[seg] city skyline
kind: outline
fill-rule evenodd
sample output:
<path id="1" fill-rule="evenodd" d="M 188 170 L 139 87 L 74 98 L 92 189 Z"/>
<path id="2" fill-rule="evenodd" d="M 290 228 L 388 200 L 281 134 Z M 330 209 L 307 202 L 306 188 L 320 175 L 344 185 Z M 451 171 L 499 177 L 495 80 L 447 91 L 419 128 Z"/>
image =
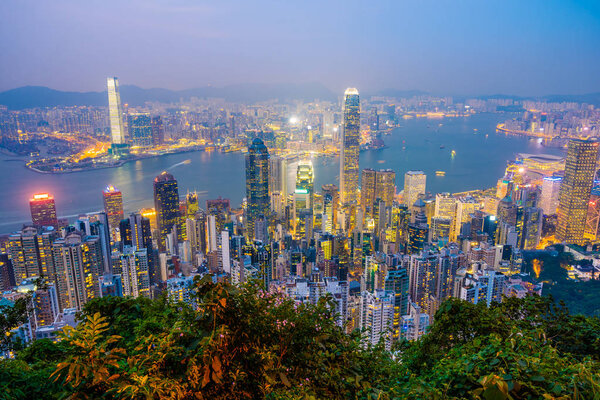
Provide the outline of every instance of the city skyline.
<path id="1" fill-rule="evenodd" d="M 599 63 L 598 48 L 600 7 L 594 2 L 495 2 L 381 2 L 377 4 L 336 2 L 319 5 L 309 1 L 300 8 L 291 3 L 276 5 L 235 2 L 216 4 L 181 1 L 174 5 L 163 2 L 101 3 L 84 7 L 70 0 L 50 3 L 2 3 L 0 14 L 7 17 L 0 34 L 13 39 L 4 48 L 5 55 L 0 62 L 0 91 L 27 85 L 39 85 L 74 91 L 100 90 L 93 76 L 116 76 L 143 87 L 161 87 L 177 89 L 247 83 L 321 82 L 337 93 L 347 86 L 356 86 L 372 92 L 386 88 L 461 95 L 506 93 L 520 95 L 575 94 L 600 91 L 600 78 L 593 67 Z M 265 66 L 262 60 L 272 57 L 273 49 L 278 49 L 278 62 Z M 56 56 L 62 63 L 41 63 Z M 557 57 L 562 63 L 542 62 Z M 316 56 L 321 63 L 306 62 Z M 102 30 L 101 26 L 112 26 L 111 30 Z"/>

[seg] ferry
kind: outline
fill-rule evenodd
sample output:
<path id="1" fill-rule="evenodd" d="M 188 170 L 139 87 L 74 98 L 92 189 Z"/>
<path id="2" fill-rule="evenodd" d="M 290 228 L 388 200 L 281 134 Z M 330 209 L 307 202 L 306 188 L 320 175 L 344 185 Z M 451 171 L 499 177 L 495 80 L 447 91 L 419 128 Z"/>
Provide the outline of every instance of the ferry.
<path id="1" fill-rule="evenodd" d="M 455 156 L 456 155 L 456 151 L 454 150 L 452 150 L 451 153 L 452 156 Z"/>
<path id="2" fill-rule="evenodd" d="M 436 176 L 445 176 L 446 172 L 444 171 L 435 171 Z"/>

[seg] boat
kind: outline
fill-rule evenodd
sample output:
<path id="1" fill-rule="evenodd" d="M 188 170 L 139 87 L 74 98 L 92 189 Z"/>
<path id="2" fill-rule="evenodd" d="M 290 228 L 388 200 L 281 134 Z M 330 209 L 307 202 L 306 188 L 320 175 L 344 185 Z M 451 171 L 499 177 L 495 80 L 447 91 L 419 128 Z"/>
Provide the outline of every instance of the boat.
<path id="1" fill-rule="evenodd" d="M 406 146 L 404 146 L 403 145 L 402 150 L 406 150 Z"/>
<path id="2" fill-rule="evenodd" d="M 440 149 L 444 149 L 446 147 L 444 145 L 440 145 Z"/>
<path id="3" fill-rule="evenodd" d="M 435 171 L 436 176 L 445 176 L 446 172 L 444 171 Z"/>
<path id="4" fill-rule="evenodd" d="M 455 156 L 456 155 L 456 151 L 454 150 L 452 150 L 451 153 L 452 156 Z"/>

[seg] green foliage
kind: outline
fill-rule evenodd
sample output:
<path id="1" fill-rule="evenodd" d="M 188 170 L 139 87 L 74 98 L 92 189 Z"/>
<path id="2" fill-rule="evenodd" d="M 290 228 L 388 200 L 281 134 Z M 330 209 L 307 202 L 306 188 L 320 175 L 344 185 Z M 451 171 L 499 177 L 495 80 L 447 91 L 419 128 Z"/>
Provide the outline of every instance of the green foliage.
<path id="1" fill-rule="evenodd" d="M 0 352 L 14 348 L 15 343 L 11 333 L 11 330 L 26 322 L 28 318 L 27 316 L 28 306 L 30 299 L 29 295 L 16 300 L 13 305 L 0 305 Z"/>
<path id="2" fill-rule="evenodd" d="M 90 302 L 80 316 L 85 319 L 76 329 L 66 329 L 61 342 L 39 341 L 19 352 L 17 360 L 0 361 L 0 388 L 7 398 L 23 398 L 28 393 L 37 394 L 32 398 L 183 399 L 419 399 L 534 399 L 599 398 L 600 324 L 597 318 L 570 315 L 566 309 L 547 298 L 508 299 L 489 308 L 454 299 L 448 300 L 441 305 L 429 334 L 415 342 L 401 342 L 391 354 L 380 346 L 363 348 L 359 333 L 347 334 L 334 323 L 330 298 L 324 298 L 316 305 L 298 305 L 282 295 L 265 293 L 259 286 L 251 284 L 241 287 L 214 283 L 207 279 L 197 282 L 197 309 L 159 299 L 104 298 Z"/>

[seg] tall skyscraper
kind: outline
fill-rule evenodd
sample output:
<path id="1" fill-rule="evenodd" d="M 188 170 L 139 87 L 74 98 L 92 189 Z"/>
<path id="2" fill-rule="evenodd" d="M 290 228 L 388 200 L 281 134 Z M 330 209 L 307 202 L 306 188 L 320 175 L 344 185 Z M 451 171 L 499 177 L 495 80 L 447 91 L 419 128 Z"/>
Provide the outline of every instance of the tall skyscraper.
<path id="1" fill-rule="evenodd" d="M 54 197 L 47 193 L 35 194 L 30 200 L 30 206 L 32 221 L 35 226 L 52 226 L 56 228 L 58 226 L 58 222 Z"/>
<path id="2" fill-rule="evenodd" d="M 352 203 L 356 204 L 358 200 L 359 162 L 360 122 L 360 103 L 358 90 L 354 88 L 347 88 L 344 95 L 343 118 L 343 128 L 340 155 L 340 201 L 342 205 Z"/>
<path id="3" fill-rule="evenodd" d="M 558 206 L 558 199 L 562 177 L 552 176 L 544 177 L 542 185 L 541 194 L 541 198 L 540 207 L 542 208 L 545 215 L 552 215 L 556 214 Z"/>
<path id="4" fill-rule="evenodd" d="M 122 193 L 113 186 L 109 184 L 103 192 L 104 209 L 107 215 L 109 225 L 111 232 L 114 232 L 119 226 L 120 221 L 123 219 L 124 213 L 123 208 Z"/>
<path id="5" fill-rule="evenodd" d="M 246 194 L 247 200 L 246 233 L 249 238 L 254 238 L 254 224 L 260 215 L 268 217 L 270 209 L 269 190 L 269 153 L 267 148 L 261 139 L 255 138 L 248 149 L 248 153 L 246 157 Z"/>
<path id="6" fill-rule="evenodd" d="M 7 244 L 7 251 L 12 261 L 15 281 L 18 286 L 25 279 L 37 277 L 44 277 L 54 283 L 55 277 L 54 265 L 52 255 L 52 243 L 58 236 L 57 232 L 51 227 L 45 228 L 38 228 L 29 226 L 20 231 L 9 236 Z"/>
<path id="7" fill-rule="evenodd" d="M 426 191 L 426 174 L 422 171 L 409 171 L 405 173 L 404 180 L 404 202 L 410 209 L 422 193 L 423 195 Z"/>
<path id="8" fill-rule="evenodd" d="M 151 121 L 150 115 L 146 113 L 138 113 L 129 115 L 128 124 L 129 131 L 129 135 L 131 139 L 134 146 L 147 147 L 152 146 L 154 141 L 153 138 L 153 127 Z"/>
<path id="9" fill-rule="evenodd" d="M 125 133 L 119 89 L 118 78 L 114 77 L 112 78 L 108 77 L 107 80 L 108 97 L 109 107 L 109 116 L 111 133 L 112 144 L 121 144 L 125 143 Z"/>
<path id="10" fill-rule="evenodd" d="M 585 242 L 584 234 L 589 200 L 595 174 L 598 155 L 598 142 L 574 139 L 569 141 L 565 166 L 565 175 L 560 188 L 558 211 L 558 222 L 556 230 L 556 239 L 561 242 L 580 244 Z"/>
<path id="11" fill-rule="evenodd" d="M 174 177 L 169 173 L 164 171 L 154 179 L 154 200 L 156 213 L 157 225 L 159 233 L 158 241 L 160 250 L 164 252 L 165 246 L 165 240 L 168 234 L 172 232 L 173 228 L 179 224 L 179 201 L 178 184 Z"/>

